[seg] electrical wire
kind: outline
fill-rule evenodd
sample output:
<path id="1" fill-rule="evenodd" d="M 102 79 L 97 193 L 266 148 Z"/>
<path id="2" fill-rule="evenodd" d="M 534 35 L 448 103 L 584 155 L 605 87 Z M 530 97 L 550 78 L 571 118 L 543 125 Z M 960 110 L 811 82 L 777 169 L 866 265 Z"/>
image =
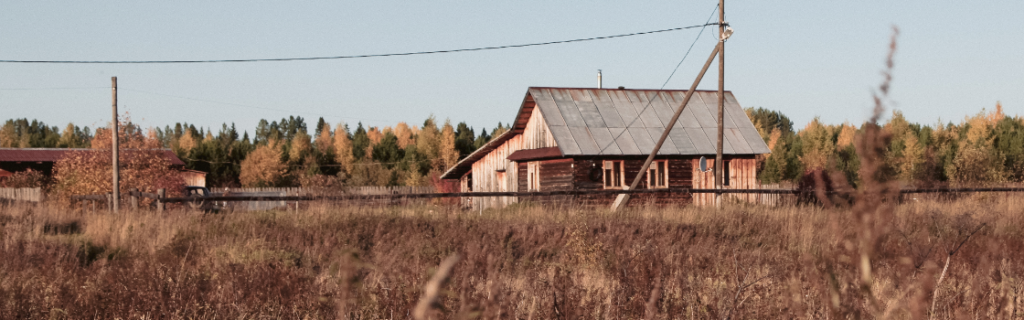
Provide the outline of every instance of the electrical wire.
<path id="1" fill-rule="evenodd" d="M 688 56 L 699 39 L 704 30 L 708 26 L 713 24 L 710 24 L 711 19 L 713 19 L 714 15 L 717 10 L 718 6 L 716 4 L 716 9 L 712 12 L 710 17 L 689 47 L 684 56 L 675 67 L 661 87 L 661 89 L 664 89 L 682 64 Z"/>
<path id="2" fill-rule="evenodd" d="M 704 28 L 710 25 L 717 25 L 717 23 L 706 23 L 706 24 L 649 31 L 614 35 L 545 42 L 468 48 L 412 52 L 376 54 L 305 57 L 275 58 L 235 59 L 189 60 L 0 60 L 0 63 L 34 63 L 57 64 L 170 64 L 193 63 L 220 63 L 243 62 L 271 62 L 294 61 L 330 60 L 347 59 L 370 58 L 404 56 L 453 53 L 518 48 L 570 43 L 620 38 L 700 28 Z"/>
<path id="3" fill-rule="evenodd" d="M 708 20 L 701 28 L 702 28 L 695 39 L 691 44 L 689 48 L 675 68 L 663 84 L 659 90 L 663 90 L 672 78 L 678 69 L 688 56 L 694 46 L 700 38 L 705 28 L 712 25 L 719 25 L 716 23 L 710 23 L 720 6 L 716 5 Z M 637 117 L 635 118 L 626 125 L 627 128 L 632 126 L 636 121 L 640 119 L 640 115 L 652 105 L 654 99 L 645 96 L 643 96 L 649 100 L 646 106 L 637 113 Z M 610 140 L 610 142 L 605 146 L 601 148 L 602 153 L 616 141 L 617 141 L 620 136 L 629 130 L 624 130 Z"/>

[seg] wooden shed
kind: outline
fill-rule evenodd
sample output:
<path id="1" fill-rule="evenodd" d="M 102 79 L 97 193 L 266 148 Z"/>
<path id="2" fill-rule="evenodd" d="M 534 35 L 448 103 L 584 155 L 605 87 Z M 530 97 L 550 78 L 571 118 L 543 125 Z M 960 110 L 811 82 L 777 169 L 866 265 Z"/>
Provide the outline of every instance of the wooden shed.
<path id="1" fill-rule="evenodd" d="M 442 175 L 442 179 L 460 179 L 460 192 L 516 192 L 625 189 L 639 173 L 641 167 L 686 94 L 686 90 L 651 90 L 530 87 L 527 92 L 510 130 L 492 140 L 459 162 Z M 714 166 L 717 140 L 717 91 L 696 91 L 686 106 L 642 181 L 640 188 L 714 188 L 714 170 L 700 171 L 698 162 L 704 156 L 710 169 Z M 732 189 L 760 189 L 756 174 L 756 155 L 771 153 L 731 91 L 725 91 L 725 103 L 723 159 L 725 163 L 725 187 Z M 691 197 L 689 193 L 657 193 L 631 197 L 630 205 L 640 203 L 694 203 L 700 205 L 713 203 L 713 194 L 703 194 Z M 554 199 L 521 199 L 514 197 L 479 197 L 463 199 L 464 204 L 478 208 L 501 207 L 520 201 L 549 201 Z M 586 204 L 611 204 L 615 195 L 587 195 L 564 199 Z M 728 196 L 758 202 L 757 195 L 729 194 Z"/>

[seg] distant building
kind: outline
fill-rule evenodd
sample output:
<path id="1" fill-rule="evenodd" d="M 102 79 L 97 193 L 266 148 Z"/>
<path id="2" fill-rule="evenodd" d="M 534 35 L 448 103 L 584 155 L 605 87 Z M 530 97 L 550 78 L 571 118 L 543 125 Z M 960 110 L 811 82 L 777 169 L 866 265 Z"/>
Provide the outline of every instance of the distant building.
<path id="1" fill-rule="evenodd" d="M 68 153 L 73 152 L 99 152 L 93 149 L 71 148 L 0 148 L 0 181 L 19 171 L 24 171 L 30 169 L 38 171 L 47 176 L 52 176 L 54 164 Z M 205 179 L 206 173 L 199 171 L 185 169 L 185 163 L 180 159 L 169 149 L 158 149 L 164 157 L 169 161 L 171 168 L 181 170 L 187 186 L 205 186 Z M 120 152 L 131 152 L 131 150 L 123 150 Z"/>
<path id="2" fill-rule="evenodd" d="M 657 90 L 554 88 L 530 87 L 527 92 L 510 130 L 492 140 L 459 162 L 442 175 L 442 179 L 459 179 L 461 192 L 509 192 L 626 189 L 634 179 L 685 95 L 686 90 Z M 696 91 L 687 105 L 638 188 L 714 188 L 714 163 L 717 141 L 717 91 Z M 725 91 L 725 102 L 723 154 L 726 189 L 760 189 L 756 174 L 756 156 L 771 152 L 731 92 Z M 653 201 L 657 203 L 694 203 L 701 205 L 713 203 L 714 194 L 658 193 L 631 197 L 630 204 Z M 483 197 L 463 199 L 464 203 L 476 207 L 502 207 L 521 200 L 514 197 Z M 573 196 L 572 201 L 593 204 L 611 204 L 615 195 Z M 758 195 L 730 194 L 726 196 L 759 202 Z M 708 170 L 701 172 L 699 162 L 704 157 Z M 563 196 L 537 201 L 569 200 Z"/>

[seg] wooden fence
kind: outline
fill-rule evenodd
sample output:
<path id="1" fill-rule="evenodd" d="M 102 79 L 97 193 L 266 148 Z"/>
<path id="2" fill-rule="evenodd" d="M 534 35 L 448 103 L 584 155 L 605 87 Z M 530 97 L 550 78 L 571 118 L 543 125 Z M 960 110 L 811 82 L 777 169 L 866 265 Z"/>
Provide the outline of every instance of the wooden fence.
<path id="1" fill-rule="evenodd" d="M 44 201 L 44 195 L 41 188 L 0 188 L 0 200 L 7 201 L 33 202 L 38 203 Z"/>
<path id="2" fill-rule="evenodd" d="M 435 188 L 431 186 L 360 186 L 358 187 L 346 187 L 336 190 L 324 190 L 304 188 L 234 188 L 215 188 L 210 190 L 214 194 L 221 194 L 226 193 L 230 194 L 243 193 L 281 193 L 287 196 L 314 195 L 316 194 L 333 195 L 367 195 L 416 194 L 435 193 Z"/>
<path id="3" fill-rule="evenodd" d="M 756 195 L 762 200 L 758 203 L 778 203 L 782 197 L 799 195 L 814 197 L 813 193 L 807 190 L 791 189 L 711 189 L 677 188 L 659 189 L 563 191 L 533 192 L 462 192 L 440 193 L 399 193 L 403 189 L 376 189 L 363 190 L 361 194 L 353 192 L 339 195 L 307 194 L 296 188 L 254 188 L 242 190 L 252 193 L 248 195 L 223 193 L 202 197 L 166 197 L 163 189 L 158 190 L 157 194 L 146 193 L 135 190 L 128 193 L 133 209 L 138 209 L 138 198 L 149 198 L 154 199 L 158 211 L 163 211 L 165 203 L 180 203 L 196 208 L 205 208 L 204 204 L 226 204 L 230 202 L 272 202 L 287 205 L 294 203 L 297 208 L 300 201 L 352 201 L 358 203 L 402 204 L 414 199 L 497 197 L 534 197 L 633 194 L 675 193 L 700 194 L 721 194 L 727 196 L 743 194 Z M 1024 192 L 1024 187 L 983 187 L 981 188 L 949 188 L 903 189 L 898 192 L 902 195 L 917 194 L 943 194 L 956 196 L 971 193 L 999 192 L 997 193 Z M 72 200 L 91 201 L 95 209 L 95 201 L 106 201 L 109 209 L 110 194 L 72 196 Z M 277 204 L 269 208 L 256 208 L 264 210 L 278 208 Z M 407 189 L 406 191 L 423 191 L 423 189 Z M 825 194 L 837 194 L 834 190 Z M 392 193 L 381 193 L 385 190 Z M 289 191 L 295 194 L 288 195 Z"/>

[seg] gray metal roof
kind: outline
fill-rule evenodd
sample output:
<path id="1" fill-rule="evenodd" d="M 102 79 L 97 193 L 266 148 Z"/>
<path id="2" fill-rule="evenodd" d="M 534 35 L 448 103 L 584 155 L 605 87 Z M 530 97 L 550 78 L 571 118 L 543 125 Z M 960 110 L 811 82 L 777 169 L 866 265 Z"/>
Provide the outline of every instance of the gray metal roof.
<path id="1" fill-rule="evenodd" d="M 562 153 L 567 156 L 578 155 L 646 155 L 650 153 L 677 108 L 686 95 L 686 90 L 660 90 L 549 88 L 530 87 L 528 94 L 536 103 Z M 717 91 L 697 91 L 692 97 L 658 153 L 660 155 L 708 155 L 716 153 L 717 137 Z M 723 154 L 766 154 L 771 152 L 731 92 L 725 93 L 725 108 Z"/>
<path id="2" fill-rule="evenodd" d="M 651 151 L 677 108 L 685 97 L 686 90 L 591 89 L 585 88 L 558 88 L 530 87 L 525 97 L 510 130 L 490 141 L 460 161 L 442 175 L 442 179 L 456 179 L 471 170 L 472 164 L 506 141 L 523 132 L 534 108 L 539 108 L 563 156 L 620 155 L 648 155 Z M 717 91 L 698 91 L 692 97 L 660 150 L 658 155 L 712 155 L 716 153 L 717 135 Z M 731 92 L 726 91 L 723 154 L 766 154 L 771 152 Z"/>

